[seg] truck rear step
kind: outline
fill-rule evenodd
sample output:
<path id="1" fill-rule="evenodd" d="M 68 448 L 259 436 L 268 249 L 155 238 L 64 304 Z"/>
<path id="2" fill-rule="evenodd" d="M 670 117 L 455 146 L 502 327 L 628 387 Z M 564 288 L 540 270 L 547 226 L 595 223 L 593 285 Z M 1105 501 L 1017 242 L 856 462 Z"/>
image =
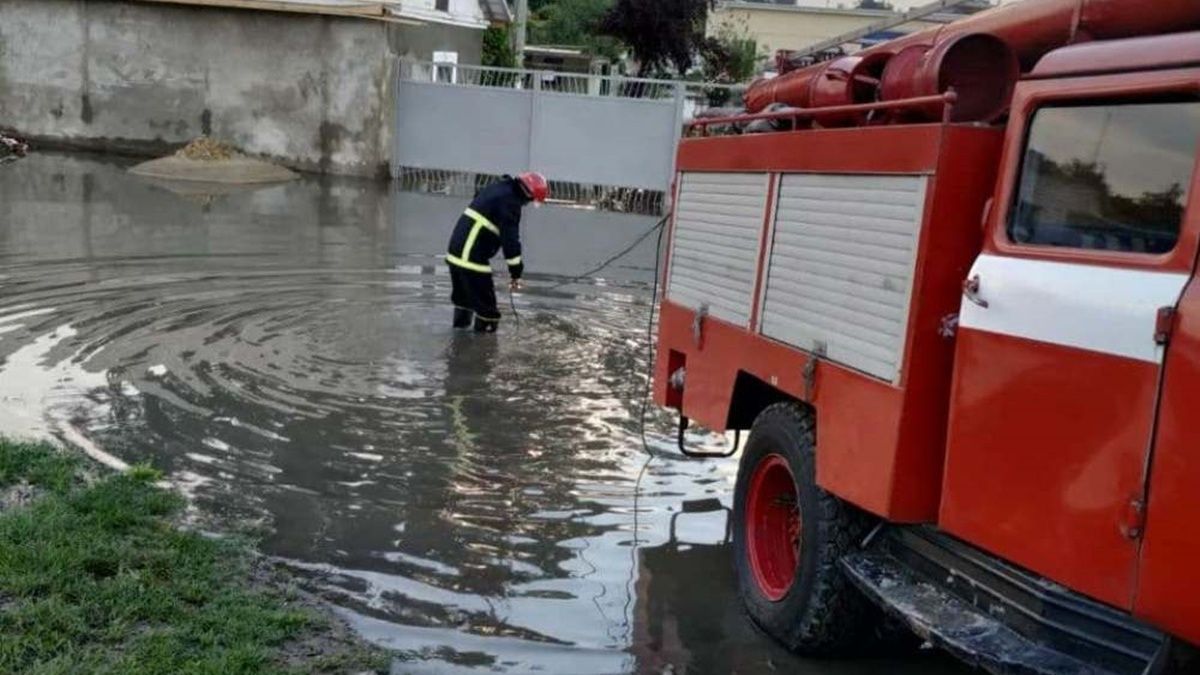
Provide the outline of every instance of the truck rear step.
<path id="1" fill-rule="evenodd" d="M 848 556 L 841 561 L 852 582 L 890 614 L 904 621 L 921 637 L 975 666 L 1000 674 L 1073 675 L 1091 674 L 1138 675 L 1145 673 L 1165 644 L 1165 636 L 1119 611 L 1093 601 L 994 558 L 944 534 L 923 527 L 895 527 L 883 532 L 865 550 Z"/>

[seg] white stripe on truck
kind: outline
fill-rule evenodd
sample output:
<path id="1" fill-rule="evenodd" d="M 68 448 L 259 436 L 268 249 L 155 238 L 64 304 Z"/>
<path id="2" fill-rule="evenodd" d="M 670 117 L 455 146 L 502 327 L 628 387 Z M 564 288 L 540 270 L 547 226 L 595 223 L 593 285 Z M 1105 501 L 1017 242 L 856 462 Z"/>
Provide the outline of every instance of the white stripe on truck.
<path id="1" fill-rule="evenodd" d="M 1163 350 L 1154 340 L 1158 308 L 1176 305 L 1188 278 L 1188 274 L 1047 261 L 984 254 L 978 258 L 970 273 L 979 277 L 979 296 L 990 305 L 985 309 L 963 297 L 959 326 L 967 328 L 1156 363 L 1162 362 Z"/>

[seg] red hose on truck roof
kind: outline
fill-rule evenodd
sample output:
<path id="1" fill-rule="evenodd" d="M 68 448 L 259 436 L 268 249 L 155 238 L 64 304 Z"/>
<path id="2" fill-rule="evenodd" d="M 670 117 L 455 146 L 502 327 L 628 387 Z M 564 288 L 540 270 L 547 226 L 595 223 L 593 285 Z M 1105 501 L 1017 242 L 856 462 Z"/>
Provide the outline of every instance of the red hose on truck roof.
<path id="1" fill-rule="evenodd" d="M 821 63 L 753 83 L 745 95 L 748 112 L 759 112 L 774 102 L 796 107 L 824 107 L 934 95 L 953 87 L 960 96 L 951 121 L 992 121 L 1006 112 L 1014 85 L 1021 72 L 1028 72 L 1048 52 L 1071 43 L 1186 31 L 1200 29 L 1200 1 L 1185 0 L 1024 0 L 975 14 L 949 24 L 920 31 L 831 62 Z M 842 116 L 816 121 L 824 127 L 864 123 L 866 119 Z M 920 121 L 937 119 L 937 110 L 911 112 L 906 118 L 881 121 Z"/>

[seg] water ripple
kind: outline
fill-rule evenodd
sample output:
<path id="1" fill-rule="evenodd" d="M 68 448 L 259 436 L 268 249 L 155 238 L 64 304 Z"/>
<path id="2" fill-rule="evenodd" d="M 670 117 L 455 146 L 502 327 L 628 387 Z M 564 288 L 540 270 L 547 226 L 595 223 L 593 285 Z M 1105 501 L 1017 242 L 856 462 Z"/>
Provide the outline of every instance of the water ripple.
<path id="1" fill-rule="evenodd" d="M 256 528 L 265 550 L 332 602 L 367 636 L 402 653 L 397 672 L 489 671 L 575 673 L 678 670 L 768 672 L 785 656 L 748 626 L 733 602 L 724 511 L 680 514 L 685 498 L 727 505 L 735 464 L 660 460 L 646 469 L 636 428 L 646 365 L 644 338 L 653 241 L 591 282 L 554 286 L 644 231 L 653 221 L 550 208 L 531 214 L 526 227 L 531 287 L 515 299 L 521 326 L 509 319 L 496 337 L 457 333 L 449 327 L 448 275 L 438 255 L 460 201 L 384 191 L 374 183 L 315 179 L 196 203 L 130 177 L 117 166 L 83 158 L 37 156 L 0 172 L 0 433 L 30 435 L 67 434 L 129 463 L 150 461 L 190 495 L 197 511 Z M 669 452 L 669 420 L 653 418 L 652 443 Z"/>

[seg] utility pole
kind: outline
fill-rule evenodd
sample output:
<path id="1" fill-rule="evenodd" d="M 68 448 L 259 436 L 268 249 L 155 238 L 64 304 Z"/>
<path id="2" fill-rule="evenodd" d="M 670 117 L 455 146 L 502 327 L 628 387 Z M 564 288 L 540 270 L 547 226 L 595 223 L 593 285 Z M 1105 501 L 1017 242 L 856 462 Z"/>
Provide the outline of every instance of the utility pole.
<path id="1" fill-rule="evenodd" d="M 526 45 L 528 18 L 528 0 L 515 0 L 515 19 L 513 29 L 513 51 L 515 56 L 517 67 L 524 68 L 524 54 Z"/>

